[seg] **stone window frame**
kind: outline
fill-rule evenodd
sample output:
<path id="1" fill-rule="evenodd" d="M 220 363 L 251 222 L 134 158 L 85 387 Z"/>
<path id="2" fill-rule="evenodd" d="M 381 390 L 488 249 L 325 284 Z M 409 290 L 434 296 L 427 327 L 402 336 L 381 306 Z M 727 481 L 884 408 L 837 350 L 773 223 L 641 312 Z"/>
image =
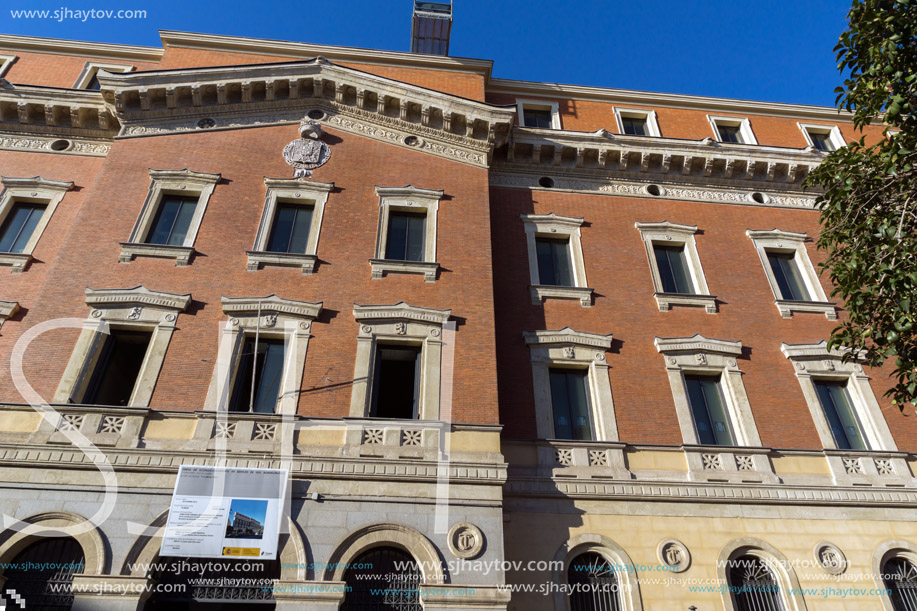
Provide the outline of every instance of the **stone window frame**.
<path id="1" fill-rule="evenodd" d="M 759 145 L 753 131 L 750 121 L 747 117 L 726 116 L 714 115 L 707 115 L 714 137 L 717 142 L 722 142 L 718 126 L 723 125 L 738 126 L 742 142 L 737 143 L 741 145 Z M 726 144 L 735 144 L 733 143 L 723 143 Z"/>
<path id="2" fill-rule="evenodd" d="M 325 205 L 330 193 L 334 188 L 334 182 L 320 182 L 303 179 L 275 179 L 264 177 L 266 189 L 265 203 L 252 250 L 247 251 L 247 271 L 256 271 L 262 266 L 300 266 L 303 274 L 309 275 L 314 272 L 317 259 L 317 250 Z M 275 222 L 277 208 L 280 203 L 312 205 L 313 211 L 305 253 L 285 253 L 266 251 L 267 243 Z"/>
<path id="3" fill-rule="evenodd" d="M 0 77 L 4 77 L 11 66 L 18 58 L 18 56 L 9 54 L 0 54 Z"/>
<path id="4" fill-rule="evenodd" d="M 17 314 L 20 308 L 19 303 L 15 301 L 0 301 L 0 328 L 2 328 L 2 324 Z"/>
<path id="5" fill-rule="evenodd" d="M 833 151 L 824 152 L 815 148 L 809 131 L 827 133 L 830 141 L 835 151 L 843 147 L 847 144 L 838 126 L 833 125 L 808 123 L 796 122 L 807 142 L 807 147 L 811 147 L 814 151 L 825 154 Z"/>
<path id="6" fill-rule="evenodd" d="M 746 555 L 754 556 L 763 562 L 771 571 L 778 584 L 786 611 L 803 611 L 807 609 L 798 578 L 792 565 L 785 556 L 776 548 L 763 540 L 751 537 L 743 537 L 732 541 L 723 548 L 718 556 L 716 566 L 719 583 L 728 584 L 727 568 L 728 564 L 732 559 Z M 722 592 L 724 607 L 725 611 L 735 611 L 734 593 L 728 588 L 724 588 Z"/>
<path id="7" fill-rule="evenodd" d="M 695 235 L 698 230 L 698 226 L 673 223 L 667 220 L 660 222 L 635 222 L 635 226 L 640 233 L 645 247 L 654 287 L 654 297 L 661 312 L 669 311 L 673 305 L 686 306 L 698 306 L 704 307 L 707 314 L 717 314 L 716 295 L 710 294 L 696 244 Z M 654 250 L 654 244 L 667 245 L 683 245 L 688 269 L 697 294 L 665 293 L 656 261 Z"/>
<path id="8" fill-rule="evenodd" d="M 874 550 L 871 563 L 872 569 L 877 588 L 884 591 L 886 587 L 883 577 L 886 563 L 895 558 L 902 558 L 917 567 L 917 545 L 905 540 L 890 540 L 884 542 Z M 889 596 L 884 594 L 879 597 L 882 602 L 882 611 L 897 611 Z"/>
<path id="9" fill-rule="evenodd" d="M 517 99 L 516 102 L 518 118 L 518 125 L 525 128 L 524 117 L 525 107 L 541 110 L 550 110 L 552 119 L 552 127 L 549 129 L 559 130 L 563 130 L 559 109 L 559 103 L 556 101 L 531 99 Z"/>
<path id="10" fill-rule="evenodd" d="M 573 537 L 562 545 L 555 554 L 552 572 L 553 582 L 559 584 L 567 584 L 571 562 L 582 554 L 592 552 L 604 557 L 614 567 L 637 567 L 622 547 L 606 536 L 589 533 L 584 533 Z M 621 611 L 642 611 L 643 607 L 639 584 L 640 580 L 635 570 L 620 570 L 615 572 L 618 582 L 618 600 L 621 605 Z M 563 611 L 570 611 L 570 593 L 558 591 L 554 593 L 554 608 Z"/>
<path id="11" fill-rule="evenodd" d="M 33 259 L 33 252 L 57 207 L 67 192 L 73 188 L 74 183 L 70 181 L 59 181 L 46 179 L 40 176 L 30 178 L 0 177 L 4 189 L 0 193 L 0 226 L 6 219 L 17 202 L 45 204 L 46 208 L 25 247 L 21 253 L 0 253 L 0 266 L 9 266 L 12 273 L 20 273 L 26 270 Z"/>
<path id="12" fill-rule="evenodd" d="M 847 382 L 847 392 L 872 452 L 898 452 L 897 446 L 864 370 L 862 358 L 844 362 L 843 357 L 850 350 L 840 349 L 828 349 L 827 340 L 812 344 L 781 344 L 781 351 L 792 364 L 823 447 L 827 450 L 837 450 L 833 435 L 828 424 L 814 386 L 816 380 Z"/>
<path id="13" fill-rule="evenodd" d="M 133 64 L 121 64 L 103 63 L 87 61 L 74 84 L 72 89 L 86 89 L 94 76 L 101 70 L 110 72 L 123 73 L 133 72 L 134 68 Z"/>
<path id="14" fill-rule="evenodd" d="M 664 356 L 666 370 L 674 401 L 682 437 L 685 445 L 700 445 L 684 379 L 685 375 L 720 375 L 720 385 L 731 422 L 736 447 L 762 447 L 760 438 L 742 378 L 743 374 L 738 365 L 738 358 L 742 353 L 741 341 L 730 341 L 706 338 L 698 333 L 691 337 L 667 338 L 655 337 L 654 344 L 658 352 Z"/>
<path id="15" fill-rule="evenodd" d="M 435 282 L 440 265 L 436 260 L 437 252 L 437 216 L 439 204 L 444 194 L 442 190 L 423 189 L 408 185 L 404 187 L 381 187 L 377 185 L 375 190 L 378 197 L 380 209 L 375 254 L 374 258 L 370 259 L 371 279 L 380 279 L 390 273 L 415 274 L 423 275 L 426 282 Z M 398 212 L 413 212 L 424 211 L 426 219 L 424 237 L 424 257 L 422 261 L 405 261 L 385 259 L 387 244 L 389 220 L 393 211 Z"/>
<path id="16" fill-rule="evenodd" d="M 221 174 L 193 171 L 186 168 L 179 170 L 158 170 L 150 168 L 149 173 L 151 181 L 148 193 L 127 242 L 122 242 L 119 263 L 130 263 L 134 257 L 143 256 L 175 259 L 175 266 L 185 266 L 189 264 L 194 251 L 194 244 L 209 201 L 215 187 L 221 178 Z M 163 199 L 166 195 L 189 196 L 197 196 L 198 202 L 183 244 L 179 246 L 148 244 L 146 240 Z"/>
<path id="17" fill-rule="evenodd" d="M 451 314 L 451 309 L 444 310 L 412 306 L 402 301 L 391 305 L 367 305 L 353 304 L 353 316 L 359 326 L 349 416 L 356 418 L 371 418 L 372 385 L 376 363 L 376 347 L 380 342 L 389 345 L 421 346 L 421 375 L 419 391 L 418 420 L 440 420 L 440 390 L 443 344 L 442 334 Z"/>
<path id="18" fill-rule="evenodd" d="M 624 131 L 622 118 L 627 117 L 642 118 L 646 121 L 647 133 L 646 137 L 661 137 L 661 133 L 659 129 L 657 114 L 655 110 L 619 107 L 614 106 L 614 114 L 619 135 L 625 135 Z"/>
<path id="19" fill-rule="evenodd" d="M 104 336 L 109 334 L 111 328 L 153 332 L 128 405 L 132 407 L 148 407 L 172 336 L 175 331 L 178 315 L 186 310 L 192 299 L 191 293 L 182 295 L 151 290 L 142 285 L 127 289 L 85 289 L 85 303 L 92 309 L 83 327 L 54 396 L 54 403 L 79 403 L 76 398 L 85 393 L 104 345 Z"/>
<path id="20" fill-rule="evenodd" d="M 222 310 L 228 318 L 221 327 L 217 357 L 205 400 L 204 411 L 228 413 L 229 402 L 236 378 L 240 354 L 246 339 L 257 334 L 262 339 L 284 339 L 284 361 L 280 392 L 280 399 L 274 414 L 296 415 L 312 325 L 322 311 L 323 302 L 309 302 L 287 299 L 272 294 L 264 297 L 221 297 Z M 244 415 L 252 412 L 237 412 Z"/>
<path id="21" fill-rule="evenodd" d="M 547 214 L 520 214 L 525 229 L 530 275 L 530 292 L 533 305 L 540 305 L 546 298 L 577 299 L 583 307 L 591 307 L 594 288 L 588 287 L 581 238 L 581 229 L 584 219 L 580 217 L 563 217 L 552 212 Z M 541 237 L 548 238 L 568 237 L 568 250 L 574 286 L 556 286 L 540 284 L 540 276 L 538 266 L 536 239 Z"/>
<path id="22" fill-rule="evenodd" d="M 775 304 L 782 318 L 792 318 L 793 312 L 802 312 L 823 313 L 828 320 L 838 320 L 834 302 L 829 301 L 805 246 L 808 237 L 806 233 L 791 232 L 775 228 L 770 230 L 746 230 L 746 234 L 753 242 L 775 299 Z M 808 301 L 789 300 L 783 299 L 767 257 L 767 252 L 793 253 L 795 262 L 810 294 L 815 299 Z"/>
<path id="23" fill-rule="evenodd" d="M 557 330 L 523 331 L 523 337 L 530 350 L 536 420 L 536 431 L 538 439 L 551 440 L 556 439 L 553 428 L 553 407 L 551 399 L 550 377 L 549 370 L 554 367 L 588 371 L 588 400 L 594 441 L 619 442 L 614 405 L 606 356 L 612 345 L 612 334 L 603 335 L 576 331 L 568 327 Z"/>

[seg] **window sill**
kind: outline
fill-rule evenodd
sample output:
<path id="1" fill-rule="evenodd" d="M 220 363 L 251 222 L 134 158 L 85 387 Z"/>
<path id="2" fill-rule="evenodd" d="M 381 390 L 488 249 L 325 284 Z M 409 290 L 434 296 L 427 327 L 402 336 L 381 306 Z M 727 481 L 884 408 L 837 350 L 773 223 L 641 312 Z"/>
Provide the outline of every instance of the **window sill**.
<path id="1" fill-rule="evenodd" d="M 546 298 L 572 299 L 579 300 L 582 307 L 591 307 L 592 301 L 593 288 L 587 287 L 559 286 L 547 285 L 530 285 L 532 303 L 539 306 Z"/>
<path id="2" fill-rule="evenodd" d="M 659 310 L 663 312 L 670 310 L 672 305 L 685 306 L 693 306 L 704 307 L 708 314 L 717 314 L 716 295 L 698 295 L 692 294 L 662 293 L 658 292 L 654 294 Z"/>
<path id="3" fill-rule="evenodd" d="M 121 253 L 119 259 L 119 263 L 130 263 L 134 257 L 147 257 L 168 258 L 175 259 L 175 266 L 187 266 L 190 262 L 190 260 L 194 251 L 193 247 L 175 246 L 138 243 L 120 243 L 121 247 Z"/>
<path id="4" fill-rule="evenodd" d="M 317 259 L 317 255 L 283 253 L 279 252 L 259 251 L 246 251 L 247 257 L 247 271 L 257 271 L 260 266 L 282 266 L 301 267 L 303 274 L 309 275 L 313 273 Z"/>
<path id="5" fill-rule="evenodd" d="M 0 253 L 0 266 L 11 266 L 11 273 L 22 273 L 29 265 L 33 258 L 31 254 L 19 253 Z"/>
<path id="6" fill-rule="evenodd" d="M 439 266 L 439 262 L 410 261 L 406 261 L 379 259 L 369 259 L 372 268 L 371 279 L 379 279 L 390 273 L 413 274 L 424 275 L 426 282 L 435 282 Z"/>
<path id="7" fill-rule="evenodd" d="M 826 316 L 827 320 L 837 320 L 837 315 L 834 302 L 806 301 L 784 300 L 774 300 L 782 318 L 792 318 L 793 312 L 817 313 L 822 313 Z"/>

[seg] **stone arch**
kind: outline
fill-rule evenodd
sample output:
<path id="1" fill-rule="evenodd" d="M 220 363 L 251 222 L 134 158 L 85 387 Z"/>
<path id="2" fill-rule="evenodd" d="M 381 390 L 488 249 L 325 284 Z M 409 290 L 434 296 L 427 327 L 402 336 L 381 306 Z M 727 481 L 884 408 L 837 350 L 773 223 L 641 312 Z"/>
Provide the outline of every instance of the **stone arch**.
<path id="1" fill-rule="evenodd" d="M 773 572 L 781 590 L 781 598 L 788 611 L 806 611 L 807 607 L 795 572 L 787 558 L 775 547 L 763 540 L 750 537 L 744 537 L 732 541 L 721 550 L 717 560 L 717 576 L 722 584 L 728 584 L 727 567 L 727 562 L 737 556 L 750 555 L 760 559 Z M 733 596 L 728 587 L 723 590 L 724 608 L 728 611 L 733 611 L 735 607 Z"/>
<path id="2" fill-rule="evenodd" d="M 583 553 L 594 552 L 604 557 L 610 564 L 629 567 L 635 566 L 626 551 L 611 539 L 602 535 L 594 534 L 581 534 L 571 538 L 560 547 L 554 556 L 553 571 L 554 584 L 567 584 L 570 561 Z M 622 611 L 643 611 L 638 577 L 635 570 L 616 571 L 616 576 L 619 580 Z M 555 609 L 569 611 L 570 607 L 569 596 L 563 592 L 555 592 Z"/>
<path id="3" fill-rule="evenodd" d="M 878 589 L 885 590 L 886 588 L 883 578 L 885 563 L 893 557 L 901 557 L 906 559 L 917 567 L 917 545 L 907 541 L 899 540 L 891 540 L 885 542 L 879 546 L 873 554 L 872 563 L 872 573 L 875 577 Z M 881 595 L 879 598 L 882 603 L 884 611 L 895 611 L 891 598 L 887 595 Z"/>
<path id="4" fill-rule="evenodd" d="M 443 568 L 444 564 L 436 547 L 420 532 L 410 527 L 391 523 L 379 523 L 362 527 L 345 537 L 335 548 L 329 559 L 323 578 L 326 581 L 344 581 L 345 568 L 362 553 L 374 547 L 384 546 L 398 548 L 411 555 L 418 564 L 424 579 L 425 584 L 446 584 L 446 575 Z"/>
<path id="5" fill-rule="evenodd" d="M 78 535 L 67 535 L 58 529 L 85 523 L 87 519 L 74 513 L 54 511 L 42 513 L 20 520 L 30 525 L 21 532 L 10 528 L 0 534 L 0 561 L 9 562 L 21 551 L 44 536 L 69 536 L 77 541 L 83 549 L 85 563 L 84 574 L 106 575 L 109 565 L 109 554 L 103 533 L 96 527 Z M 0 567 L 0 576 L 4 572 Z"/>

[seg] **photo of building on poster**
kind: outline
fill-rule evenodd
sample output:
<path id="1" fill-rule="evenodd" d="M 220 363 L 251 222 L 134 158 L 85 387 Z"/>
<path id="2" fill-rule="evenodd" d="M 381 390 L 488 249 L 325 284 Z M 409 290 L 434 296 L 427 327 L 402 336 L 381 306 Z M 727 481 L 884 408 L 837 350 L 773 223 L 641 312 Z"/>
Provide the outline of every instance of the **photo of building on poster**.
<path id="1" fill-rule="evenodd" d="M 264 534 L 265 517 L 268 505 L 267 501 L 261 500 L 232 499 L 226 531 L 226 539 L 261 539 Z"/>

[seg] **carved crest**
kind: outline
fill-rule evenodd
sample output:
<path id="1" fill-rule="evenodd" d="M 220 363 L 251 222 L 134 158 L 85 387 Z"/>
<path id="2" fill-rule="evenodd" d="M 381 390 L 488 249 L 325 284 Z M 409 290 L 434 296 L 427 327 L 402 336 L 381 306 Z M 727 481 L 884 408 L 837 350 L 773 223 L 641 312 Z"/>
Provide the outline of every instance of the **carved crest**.
<path id="1" fill-rule="evenodd" d="M 286 162 L 295 169 L 294 178 L 310 178 L 313 170 L 325 164 L 330 159 L 331 153 L 330 147 L 320 139 L 324 133 L 321 127 L 316 121 L 309 119 L 302 119 L 299 130 L 301 138 L 288 143 L 283 151 L 283 157 Z"/>

